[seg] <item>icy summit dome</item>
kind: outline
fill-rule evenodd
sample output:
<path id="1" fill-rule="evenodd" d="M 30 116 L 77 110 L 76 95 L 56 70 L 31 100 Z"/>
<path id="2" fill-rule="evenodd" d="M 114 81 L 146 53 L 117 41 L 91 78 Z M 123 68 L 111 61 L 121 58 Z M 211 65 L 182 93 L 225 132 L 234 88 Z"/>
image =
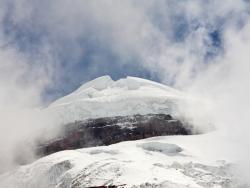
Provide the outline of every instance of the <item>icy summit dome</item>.
<path id="1" fill-rule="evenodd" d="M 63 122 L 71 122 L 88 118 L 107 117 L 140 114 L 153 114 L 162 113 L 173 114 L 176 104 L 176 102 L 182 98 L 181 92 L 165 85 L 145 79 L 134 77 L 128 77 L 120 79 L 116 81 L 112 80 L 110 76 L 102 76 L 86 83 L 81 86 L 75 91 L 68 95 L 57 100 L 48 107 L 48 110 L 59 115 Z"/>
<path id="2" fill-rule="evenodd" d="M 109 76 L 107 75 L 95 79 L 84 84 L 76 91 L 81 91 L 88 88 L 93 88 L 97 90 L 103 90 L 108 88 L 126 88 L 129 90 L 135 90 L 140 88 L 140 86 L 155 86 L 153 87 L 168 89 L 173 91 L 175 90 L 171 88 L 164 85 L 160 84 L 159 83 L 144 79 L 135 77 L 131 77 L 129 76 L 125 78 L 120 79 L 116 81 L 112 80 L 113 79 Z M 176 89 L 175 92 L 177 92 Z"/>

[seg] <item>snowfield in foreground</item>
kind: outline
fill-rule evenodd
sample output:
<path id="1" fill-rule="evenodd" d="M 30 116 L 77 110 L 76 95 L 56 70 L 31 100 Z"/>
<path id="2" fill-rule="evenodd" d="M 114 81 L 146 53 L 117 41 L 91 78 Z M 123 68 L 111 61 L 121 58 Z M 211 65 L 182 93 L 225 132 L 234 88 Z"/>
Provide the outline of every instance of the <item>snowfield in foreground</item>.
<path id="1" fill-rule="evenodd" d="M 209 133 L 210 134 L 187 136 L 170 136 L 156 137 L 148 139 L 135 141 L 130 141 L 112 145 L 74 150 L 69 150 L 56 153 L 40 159 L 33 163 L 19 168 L 13 171 L 0 176 L 1 187 L 10 188 L 48 188 L 52 187 L 61 188 L 76 188 L 113 185 L 129 188 L 142 187 L 182 188 L 218 187 L 225 188 L 231 187 L 234 188 L 240 187 L 239 180 L 235 178 L 232 172 L 234 159 L 227 159 L 227 153 L 214 150 L 214 138 L 223 140 L 223 136 L 217 132 Z"/>

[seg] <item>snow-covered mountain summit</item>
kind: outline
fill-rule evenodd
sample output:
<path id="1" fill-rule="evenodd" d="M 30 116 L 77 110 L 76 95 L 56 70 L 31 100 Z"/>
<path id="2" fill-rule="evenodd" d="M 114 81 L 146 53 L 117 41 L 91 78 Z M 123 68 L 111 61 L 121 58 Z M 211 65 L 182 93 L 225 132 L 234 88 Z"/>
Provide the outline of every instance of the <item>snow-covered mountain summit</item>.
<path id="1" fill-rule="evenodd" d="M 162 113 L 174 115 L 177 101 L 182 100 L 183 96 L 181 92 L 165 85 L 144 79 L 133 77 L 129 77 L 117 80 L 117 81 L 112 80 L 110 76 L 102 76 L 84 84 L 75 91 L 68 95 L 53 102 L 47 109 L 59 116 L 63 123 L 73 122 L 77 120 L 81 120 L 89 118 L 106 117 L 140 114 L 157 114 Z"/>
<path id="2" fill-rule="evenodd" d="M 172 115 L 178 114 L 177 107 L 184 101 L 189 100 L 185 95 L 176 90 L 158 83 L 134 77 L 129 77 L 115 81 L 108 76 L 104 76 L 84 84 L 72 93 L 52 103 L 45 111 L 52 115 L 59 116 L 58 120 L 68 124 L 70 132 L 66 139 L 56 139 L 52 144 L 48 143 L 46 149 L 53 149 L 71 145 L 66 150 L 49 155 L 26 165 L 20 166 L 13 170 L 0 175 L 0 187 L 9 188 L 80 188 L 84 187 L 89 188 L 227 188 L 250 187 L 234 175 L 236 161 L 235 157 L 229 157 L 230 151 L 222 150 L 226 140 L 221 132 L 215 131 L 206 134 L 194 135 L 179 135 L 165 136 L 161 135 L 163 129 L 159 129 L 159 125 L 176 130 L 176 125 L 180 125 L 176 119 L 172 119 Z M 105 146 L 98 146 L 92 138 L 103 138 L 112 141 L 111 145 Z M 86 140 L 93 143 L 95 147 L 85 148 L 80 148 Z M 119 138 L 123 135 L 130 141 L 117 143 L 115 139 Z M 228 144 L 233 148 L 238 147 L 233 140 Z M 146 138 L 147 134 L 152 138 L 137 140 L 131 138 Z M 146 126 L 147 128 L 149 132 L 144 131 Z M 126 132 L 125 128 L 132 129 Z M 139 124 L 141 129 L 136 129 Z M 140 136 L 140 130 L 144 133 Z M 82 149 L 73 150 L 76 147 Z M 105 132 L 104 136 L 100 134 Z"/>

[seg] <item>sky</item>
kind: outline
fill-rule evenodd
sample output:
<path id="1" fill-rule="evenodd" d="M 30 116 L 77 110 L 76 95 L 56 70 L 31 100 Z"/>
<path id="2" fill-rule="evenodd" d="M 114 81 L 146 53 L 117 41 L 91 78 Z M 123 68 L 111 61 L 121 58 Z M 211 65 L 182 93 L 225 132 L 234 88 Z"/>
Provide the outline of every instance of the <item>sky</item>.
<path id="1" fill-rule="evenodd" d="M 1 0 L 1 49 L 4 53 L 9 50 L 14 50 L 26 59 L 26 66 L 34 75 L 24 75 L 24 81 L 33 80 L 33 76 L 47 77 L 49 81 L 44 86 L 42 93 L 43 100 L 48 103 L 73 91 L 83 83 L 103 75 L 110 75 L 114 80 L 128 75 L 145 78 L 173 85 L 176 81 L 176 64 L 185 64 L 188 59 L 187 55 L 194 56 L 198 64 L 208 63 L 223 52 L 223 44 L 222 33 L 225 25 L 233 18 L 238 14 L 247 12 L 238 4 L 235 10 L 232 2 L 221 12 L 214 11 L 214 15 L 210 15 L 210 9 L 216 6 L 225 6 L 213 1 L 205 1 L 209 6 L 205 6 L 201 1 L 178 1 L 160 0 L 156 2 L 132 1 L 105 1 L 101 2 L 93 1 L 51 1 L 46 0 L 42 2 L 25 0 L 17 1 Z M 169 69 L 159 73 L 160 64 L 164 64 L 164 69 Z M 192 46 L 187 46 L 193 41 Z"/>
<path id="2" fill-rule="evenodd" d="M 16 144 L 24 137 L 36 135 L 40 127 L 54 125 L 48 116 L 44 117 L 39 116 L 36 110 L 46 106 L 51 102 L 73 91 L 82 84 L 97 77 L 104 75 L 109 75 L 114 79 L 128 76 L 136 76 L 160 82 L 181 90 L 194 97 L 209 101 L 209 107 L 192 105 L 184 109 L 184 114 L 192 123 L 202 126 L 203 119 L 209 119 L 231 139 L 239 141 L 239 148 L 231 148 L 233 155 L 237 154 L 238 159 L 244 163 L 246 167 L 250 167 L 248 160 L 250 153 L 240 148 L 249 146 L 250 123 L 249 119 L 250 73 L 249 54 L 250 44 L 250 0 L 161 0 L 153 1 L 133 0 L 84 0 L 53 0 L 0 0 L 0 143 L 1 148 L 7 154 L 0 156 L 0 166 L 2 161 L 7 167 L 6 161 Z M 8 142 L 7 146 L 1 145 Z"/>

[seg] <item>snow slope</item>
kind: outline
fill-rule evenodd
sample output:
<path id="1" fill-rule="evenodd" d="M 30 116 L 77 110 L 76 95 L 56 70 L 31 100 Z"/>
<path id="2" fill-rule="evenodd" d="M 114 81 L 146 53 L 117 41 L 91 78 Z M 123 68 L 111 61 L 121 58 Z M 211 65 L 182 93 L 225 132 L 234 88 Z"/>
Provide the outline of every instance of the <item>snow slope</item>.
<path id="1" fill-rule="evenodd" d="M 129 77 L 115 81 L 108 76 L 103 76 L 84 84 L 74 92 L 64 97 L 57 100 L 45 110 L 56 115 L 64 123 L 72 122 L 89 118 L 106 117 L 140 114 L 150 114 L 148 113 L 157 114 L 159 113 L 174 114 L 177 101 L 183 100 L 183 96 L 181 92 L 167 86 L 151 81 L 134 77 Z"/>
<path id="2" fill-rule="evenodd" d="M 149 188 L 153 187 L 170 188 L 202 188 L 200 187 L 226 188 L 230 187 L 235 188 L 240 187 L 239 181 L 233 176 L 231 163 L 234 159 L 227 159 L 227 154 L 215 150 L 213 140 L 224 139 L 217 133 L 213 132 L 205 135 L 181 136 L 170 136 L 158 137 L 142 140 L 124 142 L 108 146 L 97 147 L 74 150 L 62 151 L 43 158 L 29 165 L 23 166 L 13 171 L 0 176 L 1 187 L 10 188 L 48 188 L 52 187 L 61 188 L 75 188 L 90 187 L 108 185 L 124 185 L 120 187 L 131 188 L 142 187 Z"/>

